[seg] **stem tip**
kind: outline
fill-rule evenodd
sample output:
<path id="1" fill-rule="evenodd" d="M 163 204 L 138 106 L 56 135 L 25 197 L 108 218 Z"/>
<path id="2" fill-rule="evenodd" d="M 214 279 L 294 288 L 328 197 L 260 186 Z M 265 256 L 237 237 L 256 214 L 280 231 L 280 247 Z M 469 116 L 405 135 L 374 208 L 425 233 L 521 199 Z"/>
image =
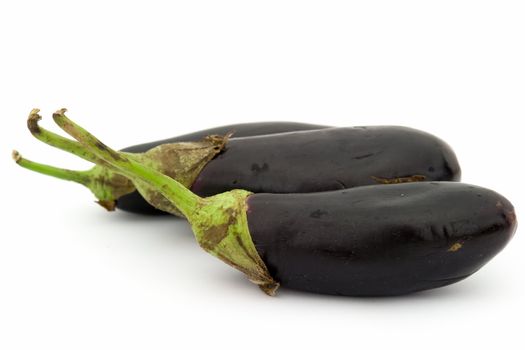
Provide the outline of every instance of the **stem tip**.
<path id="1" fill-rule="evenodd" d="M 18 163 L 21 161 L 22 157 L 20 153 L 18 151 L 14 150 L 12 152 L 12 157 L 15 162 Z"/>
<path id="2" fill-rule="evenodd" d="M 42 118 L 39 114 L 40 109 L 34 108 L 30 113 L 28 118 L 27 123 L 28 128 L 33 135 L 40 133 L 40 129 L 38 123 Z"/>
<path id="3" fill-rule="evenodd" d="M 53 118 L 55 118 L 57 116 L 64 116 L 64 115 L 67 111 L 67 109 L 66 108 L 62 108 L 58 110 L 54 113 L 53 114 Z"/>

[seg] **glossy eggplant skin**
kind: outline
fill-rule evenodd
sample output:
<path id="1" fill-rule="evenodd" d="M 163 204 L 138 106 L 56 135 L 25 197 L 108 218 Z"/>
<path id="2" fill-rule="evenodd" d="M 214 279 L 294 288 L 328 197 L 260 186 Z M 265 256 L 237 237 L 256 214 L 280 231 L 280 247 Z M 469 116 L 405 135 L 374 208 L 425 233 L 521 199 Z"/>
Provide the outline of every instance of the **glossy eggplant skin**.
<path id="1" fill-rule="evenodd" d="M 139 153 L 147 151 L 159 145 L 169 143 L 198 141 L 209 135 L 224 135 L 229 133 L 233 133 L 232 138 L 274 134 L 279 133 L 295 131 L 313 130 L 327 128 L 327 126 L 303 123 L 289 122 L 261 122 L 257 123 L 246 123 L 229 125 L 203 130 L 192 133 L 152 142 L 132 146 L 122 149 L 122 151 L 133 153 Z M 120 197 L 117 201 L 117 208 L 130 212 L 149 215 L 163 215 L 168 214 L 156 209 L 145 201 L 138 191 Z"/>
<path id="2" fill-rule="evenodd" d="M 505 247 L 516 229 L 516 218 L 513 207 L 507 199 L 490 190 L 461 183 L 443 182 L 422 182 L 400 184 L 367 186 L 332 192 L 305 194 L 254 194 L 247 198 L 249 230 L 258 252 L 272 275 L 282 286 L 304 291 L 327 294 L 355 296 L 387 296 L 404 294 L 443 286 L 459 281 L 475 272 Z"/>
<path id="3" fill-rule="evenodd" d="M 460 179 L 460 169 L 457 158 L 452 150 L 445 142 L 430 134 L 406 127 L 392 126 L 371 126 L 365 127 L 333 128 L 233 139 L 227 144 L 225 150 L 206 165 L 191 187 L 192 191 L 201 196 L 208 196 L 238 188 L 258 193 L 305 193 L 336 190 L 380 183 L 379 179 L 389 179 L 402 178 L 419 175 L 428 181 L 455 181 Z"/>
<path id="4" fill-rule="evenodd" d="M 232 138 L 274 134 L 294 131 L 315 130 L 329 127 L 327 126 L 313 124 L 290 122 L 260 122 L 258 123 L 250 123 L 234 124 L 212 128 L 178 136 L 161 140 L 132 146 L 122 149 L 123 152 L 137 153 L 144 152 L 162 144 L 181 142 L 185 142 L 198 141 L 207 136 L 214 135 L 225 135 L 229 133 L 233 133 Z"/>

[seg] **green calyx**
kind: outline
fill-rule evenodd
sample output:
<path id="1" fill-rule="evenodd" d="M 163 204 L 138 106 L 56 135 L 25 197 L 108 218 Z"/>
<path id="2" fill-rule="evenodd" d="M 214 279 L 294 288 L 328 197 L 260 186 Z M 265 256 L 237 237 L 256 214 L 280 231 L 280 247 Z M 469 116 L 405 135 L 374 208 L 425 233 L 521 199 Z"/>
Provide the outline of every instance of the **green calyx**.
<path id="1" fill-rule="evenodd" d="M 192 142 L 185 142 L 166 144 L 160 145 L 146 152 L 137 154 L 122 153 L 131 158 L 157 171 L 174 179 L 187 188 L 190 188 L 206 164 L 214 158 L 219 153 L 223 150 L 229 138 L 229 135 L 223 136 L 209 136 L 200 141 Z M 182 216 L 176 206 L 154 189 L 149 186 L 143 186 L 140 182 L 136 182 L 135 185 L 140 194 L 152 205 L 156 208 L 177 216 Z"/>
<path id="2" fill-rule="evenodd" d="M 234 190 L 206 198 L 203 203 L 199 205 L 199 209 L 193 212 L 189 220 L 198 242 L 202 248 L 231 266 L 245 273 L 249 280 L 258 285 L 267 295 L 274 295 L 279 285 L 270 275 L 264 263 L 260 257 L 254 245 L 248 228 L 246 198 L 253 193 L 243 190 Z"/>
<path id="3" fill-rule="evenodd" d="M 114 172 L 105 167 L 98 165 L 87 171 L 78 171 L 59 168 L 29 160 L 21 156 L 17 151 L 13 151 L 13 158 L 19 166 L 43 174 L 64 180 L 76 182 L 90 189 L 97 199 L 97 203 L 109 211 L 115 210 L 116 200 L 120 197 L 134 191 L 135 187 L 131 181 L 125 177 Z"/>
<path id="4" fill-rule="evenodd" d="M 165 209 L 159 202 L 161 197 L 163 203 L 167 203 L 187 218 L 191 225 L 199 245 L 205 250 L 245 274 L 249 280 L 256 284 L 268 295 L 273 295 L 279 285 L 269 273 L 263 261 L 260 257 L 251 238 L 248 225 L 246 212 L 247 208 L 246 199 L 252 193 L 242 190 L 234 190 L 206 198 L 199 197 L 186 188 L 187 184 L 183 184 L 165 174 L 140 156 L 115 151 L 104 144 L 88 132 L 68 119 L 65 115 L 65 110 L 59 110 L 53 116 L 56 123 L 65 131 L 80 142 L 68 140 L 74 144 L 75 151 L 80 156 L 108 169 L 109 171 L 129 179 L 152 205 Z M 219 152 L 221 148 L 220 144 L 215 146 L 214 150 Z"/>
<path id="5" fill-rule="evenodd" d="M 27 169 L 47 175 L 81 184 L 90 189 L 98 200 L 97 202 L 108 210 L 114 210 L 116 202 L 120 197 L 136 190 L 154 206 L 158 209 L 180 216 L 180 212 L 174 205 L 153 189 L 142 182 L 134 182 L 121 175 L 108 163 L 100 159 L 77 142 L 63 137 L 41 127 L 38 123 L 41 119 L 38 109 L 32 109 L 27 122 L 28 128 L 34 137 L 47 144 L 85 159 L 98 165 L 87 171 L 79 171 L 59 168 L 31 161 L 22 157 L 18 154 L 17 164 Z M 211 135 L 200 141 L 175 143 L 161 145 L 142 153 L 126 153 L 127 157 L 131 158 L 175 179 L 186 187 L 190 187 L 207 163 L 223 150 L 228 140 L 230 135 L 222 136 Z"/>

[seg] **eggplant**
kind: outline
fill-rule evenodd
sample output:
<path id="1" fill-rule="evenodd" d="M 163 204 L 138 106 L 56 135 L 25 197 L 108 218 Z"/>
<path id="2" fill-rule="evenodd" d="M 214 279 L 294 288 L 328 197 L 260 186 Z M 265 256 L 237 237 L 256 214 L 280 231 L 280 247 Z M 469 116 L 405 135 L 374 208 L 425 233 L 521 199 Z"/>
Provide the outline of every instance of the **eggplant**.
<path id="1" fill-rule="evenodd" d="M 290 122 L 257 122 L 255 123 L 250 123 L 234 124 L 212 128 L 183 135 L 152 142 L 127 147 L 121 150 L 122 152 L 137 153 L 143 153 L 161 145 L 182 142 L 192 142 L 204 139 L 208 136 L 213 135 L 226 135 L 231 133 L 233 138 L 275 134 L 295 131 L 314 130 L 328 128 L 328 126 L 304 123 Z M 168 213 L 164 211 L 159 210 L 152 206 L 143 198 L 139 192 L 135 190 L 119 197 L 116 201 L 116 208 L 133 213 L 149 215 L 163 215 Z"/>
<path id="2" fill-rule="evenodd" d="M 336 190 L 380 183 L 422 181 L 458 181 L 460 177 L 460 168 L 455 154 L 445 142 L 427 133 L 407 127 L 393 126 L 371 126 L 363 127 L 332 128 L 245 138 L 233 139 L 226 144 L 225 149 L 204 167 L 191 187 L 192 191 L 201 196 L 209 196 L 237 188 L 241 188 L 257 193 L 304 193 Z"/>
<path id="3" fill-rule="evenodd" d="M 304 193 L 335 190 L 380 183 L 419 181 L 458 181 L 460 177 L 460 168 L 455 154 L 445 142 L 427 133 L 410 128 L 395 126 L 373 126 L 369 127 L 329 128 L 231 139 L 227 142 L 223 150 L 207 163 L 197 175 L 190 188 L 195 193 L 201 196 L 210 196 L 237 188 L 241 188 L 257 193 Z M 124 210 L 145 213 L 148 206 L 142 196 L 135 192 L 122 196 L 117 202 L 117 207 Z"/>
<path id="4" fill-rule="evenodd" d="M 283 286 L 299 290 L 327 294 L 362 296 L 400 295 L 440 287 L 460 281 L 474 273 L 505 247 L 515 231 L 516 221 L 513 207 L 507 199 L 490 190 L 462 183 L 442 182 L 422 182 L 387 186 L 367 186 L 341 191 L 306 194 L 255 194 L 247 197 L 249 230 L 256 248 L 273 278 Z"/>
<path id="5" fill-rule="evenodd" d="M 517 222 L 513 206 L 506 198 L 490 190 L 468 184 L 448 182 L 424 182 L 393 184 L 389 186 L 372 185 L 343 190 L 305 194 L 257 194 L 244 190 L 233 190 L 210 197 L 202 198 L 188 190 L 185 186 L 125 153 L 114 151 L 65 116 L 62 109 L 53 115 L 55 122 L 78 141 L 94 163 L 102 164 L 144 186 L 146 197 L 154 205 L 156 192 L 178 207 L 190 223 L 198 242 L 203 249 L 244 273 L 267 294 L 273 295 L 279 285 L 308 292 L 353 296 L 387 296 L 404 294 L 443 286 L 462 280 L 477 271 L 506 246 L 514 234 Z"/>
<path id="6" fill-rule="evenodd" d="M 175 179 L 200 196 L 210 196 L 237 188 L 242 188 L 251 192 L 278 193 L 301 193 L 327 191 L 380 183 L 384 184 L 420 181 L 456 181 L 460 179 L 460 168 L 455 154 L 445 142 L 430 134 L 406 127 L 392 126 L 370 126 L 372 127 L 329 128 L 237 138 L 219 137 L 208 137 L 201 141 L 161 144 L 143 153 L 128 154 L 133 158 Z M 103 206 L 110 210 L 114 209 L 116 200 L 118 208 L 141 213 L 152 213 L 151 207 L 144 199 L 146 189 L 113 171 L 103 164 L 81 174 L 51 167 L 21 159 L 18 165 L 47 174 L 79 182 L 90 188 Z M 45 130 L 38 125 L 38 111 L 33 111 L 28 122 L 29 128 L 35 137 L 49 144 L 90 160 L 83 150 L 69 140 Z M 158 194 L 154 207 L 178 216 L 179 212 L 174 205 Z M 140 151 L 154 145 L 140 146 Z M 138 147 L 126 151 L 139 151 Z M 73 174 L 81 180 L 74 179 Z"/>

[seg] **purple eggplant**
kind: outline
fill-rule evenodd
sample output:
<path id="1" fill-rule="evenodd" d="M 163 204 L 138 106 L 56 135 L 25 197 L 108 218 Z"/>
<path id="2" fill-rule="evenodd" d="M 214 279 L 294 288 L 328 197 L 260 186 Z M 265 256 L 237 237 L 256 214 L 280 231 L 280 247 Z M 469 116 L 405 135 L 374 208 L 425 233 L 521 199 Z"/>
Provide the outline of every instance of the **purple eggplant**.
<path id="1" fill-rule="evenodd" d="M 341 191 L 306 194 L 255 194 L 247 198 L 249 231 L 258 252 L 273 278 L 283 286 L 304 291 L 342 295 L 365 296 L 399 295 L 443 286 L 457 282 L 476 272 L 505 246 L 515 231 L 516 221 L 513 207 L 507 199 L 490 190 L 462 183 L 440 182 L 424 182 L 386 186 L 367 186 Z"/>
<path id="2" fill-rule="evenodd" d="M 477 271 L 506 246 L 515 231 L 517 222 L 513 206 L 506 198 L 490 190 L 462 183 L 444 182 L 424 182 L 393 184 L 389 186 L 373 185 L 329 192 L 302 194 L 276 194 L 254 193 L 244 190 L 233 190 L 205 198 L 199 197 L 177 181 L 125 153 L 114 151 L 65 116 L 63 109 L 52 116 L 59 126 L 79 141 L 79 145 L 93 162 L 103 165 L 141 185 L 150 204 L 156 205 L 159 194 L 178 208 L 189 221 L 200 247 L 242 272 L 265 292 L 272 295 L 280 285 L 299 290 L 318 293 L 355 296 L 386 296 L 404 294 L 443 286 L 462 280 Z"/>
<path id="3" fill-rule="evenodd" d="M 143 153 L 161 145 L 182 142 L 192 142 L 201 140 L 211 135 L 223 135 L 232 134 L 232 139 L 242 137 L 265 135 L 297 131 L 314 130 L 328 128 L 327 126 L 303 123 L 289 122 L 258 122 L 254 123 L 246 123 L 229 125 L 208 129 L 157 141 L 131 146 L 121 150 L 125 152 L 136 153 Z M 168 214 L 165 211 L 159 210 L 152 206 L 142 197 L 138 191 L 135 191 L 121 196 L 116 201 L 116 207 L 122 210 L 139 214 L 154 215 Z"/>
<path id="4" fill-rule="evenodd" d="M 364 127 L 332 128 L 255 137 L 234 139 L 227 143 L 224 150 L 203 168 L 191 187 L 192 192 L 202 196 L 208 196 L 238 188 L 244 189 L 257 193 L 303 193 L 327 191 L 381 183 L 423 181 L 458 181 L 460 177 L 460 168 L 455 154 L 445 142 L 427 133 L 406 127 L 392 126 L 372 126 Z"/>
<path id="5" fill-rule="evenodd" d="M 206 132 L 238 129 L 246 133 L 281 131 L 290 128 L 324 128 L 258 136 L 233 138 L 216 136 L 209 136 L 200 141 L 165 143 L 166 140 L 125 149 L 131 157 L 175 179 L 200 196 L 209 196 L 237 188 L 242 188 L 251 192 L 278 193 L 303 193 L 336 190 L 365 185 L 423 181 L 456 181 L 460 179 L 460 168 L 455 154 L 445 142 L 430 134 L 406 127 L 392 126 L 381 126 L 342 128 L 328 128 L 316 125 L 284 123 L 273 129 L 270 124 L 260 124 L 223 127 L 185 136 L 184 140 L 202 136 Z M 23 159 L 18 164 L 29 169 L 57 177 L 78 182 L 90 188 L 103 206 L 110 210 L 115 209 L 115 203 L 121 209 L 141 213 L 159 213 L 157 209 L 177 215 L 178 211 L 173 205 L 159 196 L 155 209 L 143 199 L 145 189 L 141 189 L 140 185 L 113 171 L 103 164 L 85 172 L 75 172 L 43 165 Z M 69 140 L 45 130 L 38 125 L 39 115 L 34 110 L 28 121 L 29 128 L 35 137 L 51 145 L 86 158 L 82 150 Z"/>

